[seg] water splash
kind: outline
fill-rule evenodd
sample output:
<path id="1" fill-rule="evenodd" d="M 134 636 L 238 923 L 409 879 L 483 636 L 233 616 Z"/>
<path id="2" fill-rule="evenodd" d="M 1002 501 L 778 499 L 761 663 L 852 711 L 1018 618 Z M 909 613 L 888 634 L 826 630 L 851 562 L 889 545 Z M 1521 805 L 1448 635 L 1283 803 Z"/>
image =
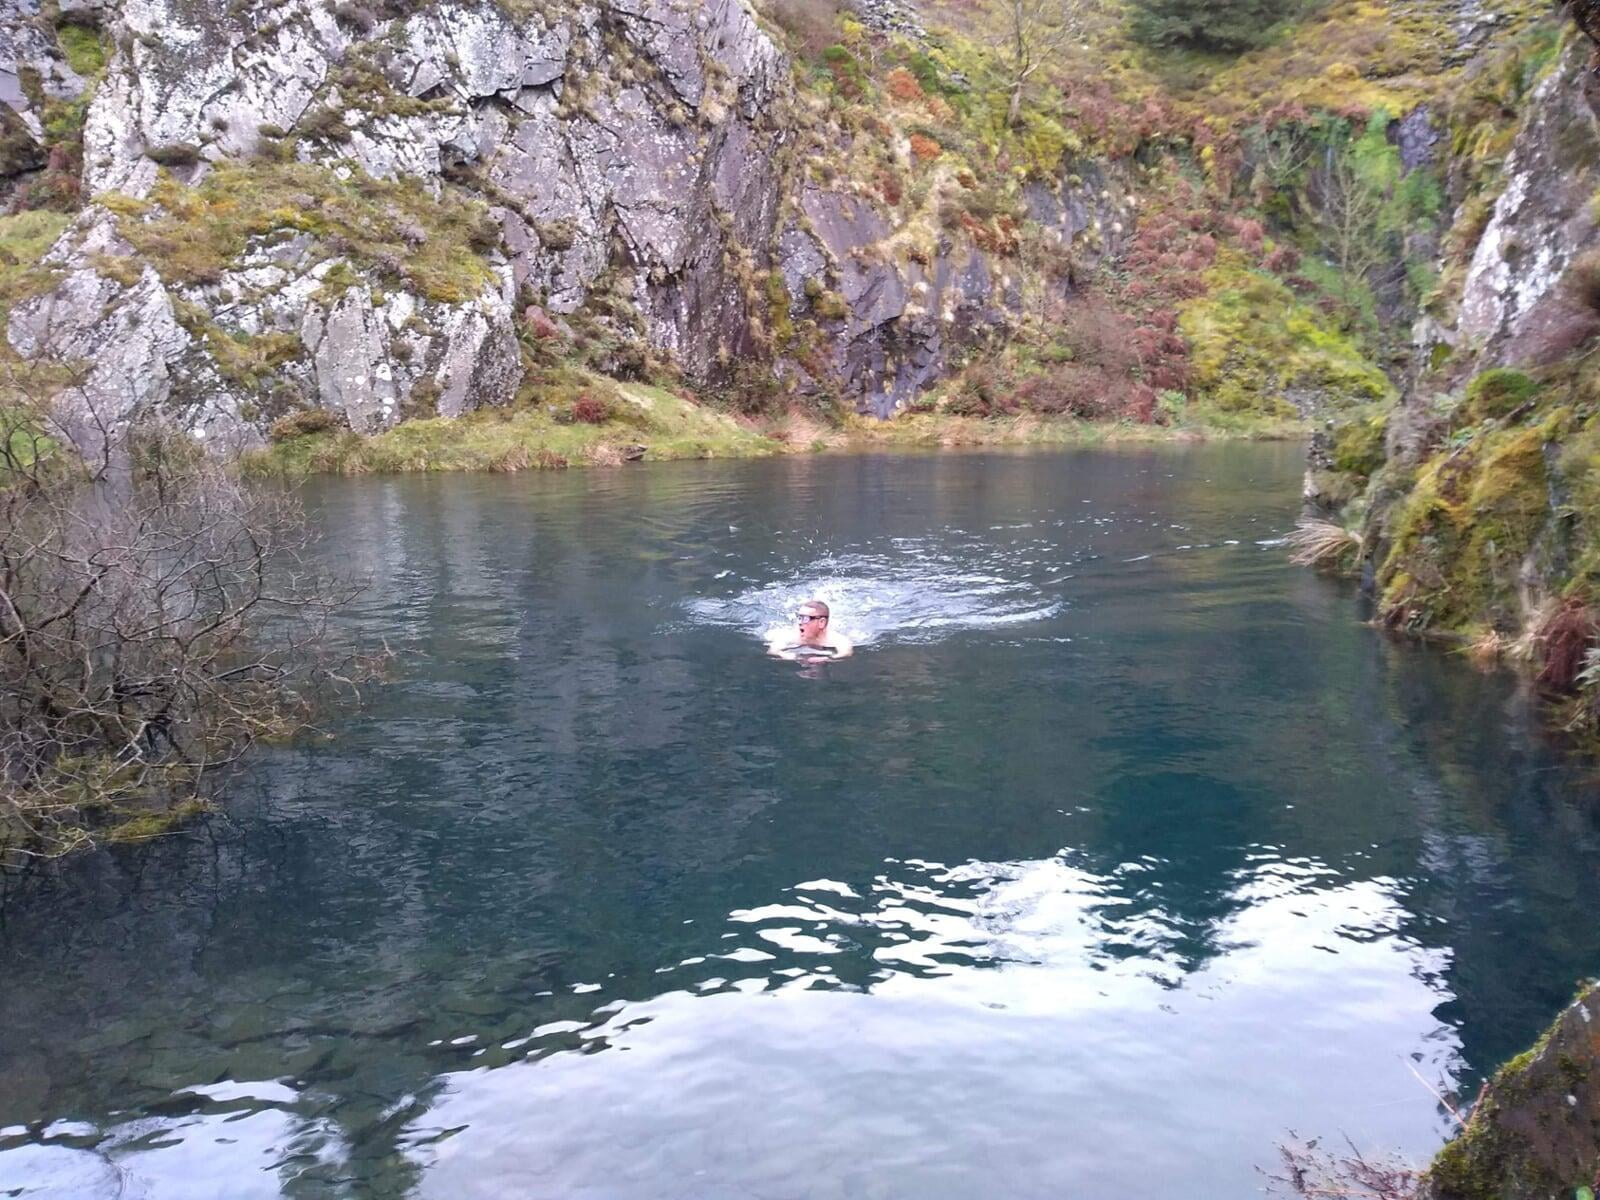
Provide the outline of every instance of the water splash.
<path id="1" fill-rule="evenodd" d="M 792 631 L 794 611 L 807 600 L 820 599 L 829 605 L 834 628 L 860 645 L 881 641 L 931 642 L 958 631 L 992 629 L 1048 619 L 1062 610 L 1063 601 L 1026 577 L 1027 561 L 1009 561 L 1004 551 L 992 547 L 958 555 L 928 539 L 894 539 L 886 549 L 828 554 L 773 581 L 753 584 L 731 595 L 698 598 L 685 605 L 691 623 L 740 629 L 764 640 Z"/>

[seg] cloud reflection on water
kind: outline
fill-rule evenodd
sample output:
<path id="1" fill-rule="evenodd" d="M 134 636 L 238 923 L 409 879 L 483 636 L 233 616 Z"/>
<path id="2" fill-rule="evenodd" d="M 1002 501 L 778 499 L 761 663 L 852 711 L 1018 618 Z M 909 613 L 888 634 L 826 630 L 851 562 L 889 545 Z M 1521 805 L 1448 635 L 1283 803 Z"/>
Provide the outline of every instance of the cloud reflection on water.
<path id="1" fill-rule="evenodd" d="M 1349 1133 L 1370 1143 L 1426 1145 L 1440 1132 L 1425 1103 L 1373 1109 L 1372 1096 L 1395 1094 L 1415 1046 L 1430 1046 L 1418 1069 L 1434 1078 L 1452 1069 L 1458 1043 L 1434 1015 L 1447 956 L 1402 937 L 1403 910 L 1391 886 L 1373 880 L 1334 884 L 1313 864 L 1263 863 L 1237 883 L 1242 906 L 1220 935 L 1228 950 L 1176 985 L 1159 967 L 1160 911 L 1146 911 L 1147 954 L 1121 958 L 1105 953 L 1106 926 L 1124 906 L 1115 882 L 1056 859 L 1019 863 L 893 864 L 854 899 L 831 881 L 815 881 L 770 904 L 728 915 L 737 947 L 785 946 L 782 970 L 768 957 L 741 963 L 731 947 L 668 972 L 671 991 L 602 1005 L 589 1027 L 525 1049 L 527 1062 L 448 1075 L 443 1096 L 401 1139 L 422 1169 L 422 1197 L 489 1197 L 531 1180 L 551 1195 L 613 1197 L 786 1195 L 803 1179 L 805 1195 L 970 1196 L 970 1160 L 953 1173 L 952 1147 L 986 1146 L 985 1186 L 1003 1196 L 1121 1195 L 1132 1177 L 1179 1178 L 1188 1145 L 1216 1146 L 1211 1186 L 1230 1178 L 1242 1197 L 1259 1186 L 1250 1164 L 1270 1157 L 1272 1135 L 1332 1109 L 1350 1113 Z M 1389 1051 L 1353 1060 L 1318 1030 L 1357 1020 Z M 682 1080 L 682 1106 L 664 1105 L 645 1080 L 660 1072 Z M 1284 1085 L 1239 1089 L 1230 1081 L 1265 1071 Z M 1105 1153 L 1143 1140 L 1137 1165 Z M 1130 1014 L 1148 1013 L 1140 1038 L 1127 1037 Z M 1241 1144 L 1240 1129 L 1261 1131 L 1256 1145 Z M 919 1069 L 896 1071 L 886 1049 Z M 1313 1080 L 1316 1098 L 1295 1098 Z"/>

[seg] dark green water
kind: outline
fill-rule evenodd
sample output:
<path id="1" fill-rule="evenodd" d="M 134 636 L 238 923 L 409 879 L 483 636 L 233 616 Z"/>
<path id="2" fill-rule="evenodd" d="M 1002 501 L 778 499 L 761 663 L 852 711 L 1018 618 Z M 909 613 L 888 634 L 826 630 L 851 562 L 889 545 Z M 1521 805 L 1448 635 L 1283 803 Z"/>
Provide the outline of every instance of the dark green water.
<path id="1" fill-rule="evenodd" d="M 1277 544 L 1298 504 L 1299 446 L 1250 446 L 1056 454 L 824 458 L 498 477 L 351 481 L 319 485 L 312 502 L 341 562 L 373 583 L 351 625 L 395 650 L 398 676 L 329 742 L 264 756 L 238 787 L 228 818 L 153 848 L 92 858 L 10 899 L 0 931 L 0 1195 L 99 1197 L 1004 1198 L 1251 1197 L 1287 1129 L 1426 1156 L 1447 1131 L 1429 1085 L 1462 1091 L 1532 1038 L 1600 958 L 1600 818 L 1590 782 L 1545 747 L 1522 691 L 1451 656 L 1393 645 L 1360 624 L 1349 588 L 1288 567 Z M 764 659 L 758 635 L 816 591 L 865 645 L 854 660 L 806 670 Z"/>

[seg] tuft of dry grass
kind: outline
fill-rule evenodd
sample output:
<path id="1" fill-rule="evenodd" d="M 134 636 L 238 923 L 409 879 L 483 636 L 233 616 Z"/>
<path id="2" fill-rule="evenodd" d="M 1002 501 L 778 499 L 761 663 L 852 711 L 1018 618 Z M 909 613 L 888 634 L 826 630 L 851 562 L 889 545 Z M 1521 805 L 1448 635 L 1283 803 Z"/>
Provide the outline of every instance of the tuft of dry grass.
<path id="1" fill-rule="evenodd" d="M 1506 645 L 1505 654 L 1508 659 L 1525 664 L 1535 663 L 1541 657 L 1543 646 L 1541 638 L 1542 632 L 1551 622 L 1562 605 L 1557 597 L 1547 597 L 1529 612 L 1521 632 Z"/>
<path id="2" fill-rule="evenodd" d="M 1495 667 L 1506 654 L 1514 642 L 1498 631 L 1490 630 L 1475 638 L 1466 648 L 1466 652 L 1475 667 L 1486 670 Z"/>
<path id="3" fill-rule="evenodd" d="M 1291 562 L 1300 566 L 1342 569 L 1359 559 L 1363 543 L 1360 535 L 1326 519 L 1304 516 L 1298 521 L 1296 527 L 1285 539 L 1292 551 L 1290 556 Z"/>

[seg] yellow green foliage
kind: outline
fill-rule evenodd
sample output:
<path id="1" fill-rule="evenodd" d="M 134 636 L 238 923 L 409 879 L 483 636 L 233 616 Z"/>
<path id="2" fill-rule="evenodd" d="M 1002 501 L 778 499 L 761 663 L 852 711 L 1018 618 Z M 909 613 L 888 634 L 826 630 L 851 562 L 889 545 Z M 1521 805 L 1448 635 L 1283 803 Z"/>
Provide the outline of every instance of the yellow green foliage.
<path id="1" fill-rule="evenodd" d="M 68 224 L 69 216 L 53 211 L 33 210 L 0 217 L 0 320 L 12 305 L 48 287 L 52 275 L 39 267 L 40 261 Z"/>
<path id="2" fill-rule="evenodd" d="M 1303 303 L 1277 277 L 1243 267 L 1237 260 L 1225 260 L 1208 274 L 1209 293 L 1185 305 L 1179 324 L 1190 343 L 1194 390 L 1220 410 L 1290 417 L 1297 411 L 1288 394 L 1303 395 L 1321 407 L 1335 408 L 1393 398 L 1393 387 L 1383 373 L 1364 356 L 1356 343 Z"/>
<path id="3" fill-rule="evenodd" d="M 1539 392 L 1539 384 L 1525 373 L 1511 369 L 1497 368 L 1486 371 L 1474 378 L 1467 388 L 1463 410 L 1466 417 L 1472 421 L 1506 418 Z"/>
<path id="4" fill-rule="evenodd" d="M 1025 111 L 1018 141 L 1025 169 L 1028 174 L 1041 179 L 1053 179 L 1059 176 L 1066 155 L 1080 153 L 1084 148 L 1084 143 L 1076 134 L 1068 131 L 1056 120 L 1039 112 Z"/>
<path id="5" fill-rule="evenodd" d="M 1332 430 L 1330 457 L 1335 470 L 1345 474 L 1366 477 L 1373 475 L 1383 464 L 1385 456 L 1385 438 L 1391 410 L 1383 406 L 1373 406 L 1349 413 Z"/>
<path id="6" fill-rule="evenodd" d="M 120 217 L 119 230 L 169 283 L 200 284 L 214 282 L 254 241 L 282 239 L 306 232 L 323 243 L 326 258 L 335 254 L 329 243 L 360 270 L 400 281 L 427 298 L 455 304 L 477 295 L 494 278 L 480 252 L 497 237 L 485 204 L 448 191 L 436 199 L 418 180 L 379 181 L 358 173 L 345 180 L 327 168 L 303 163 L 218 163 L 199 186 L 183 186 L 164 174 L 148 201 L 109 195 L 102 201 Z"/>

